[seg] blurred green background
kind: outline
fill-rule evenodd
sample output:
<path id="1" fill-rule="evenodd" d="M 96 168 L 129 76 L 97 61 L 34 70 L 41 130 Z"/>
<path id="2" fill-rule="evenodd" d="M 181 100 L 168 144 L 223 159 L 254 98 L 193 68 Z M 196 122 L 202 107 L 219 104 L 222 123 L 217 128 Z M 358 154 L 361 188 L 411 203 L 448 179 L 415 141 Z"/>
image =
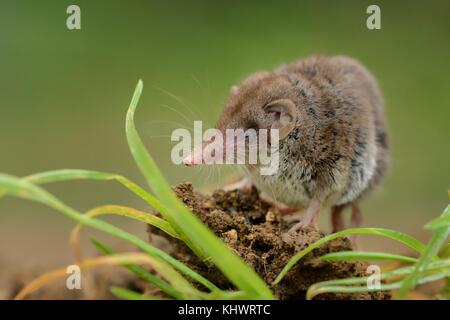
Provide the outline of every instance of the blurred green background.
<path id="1" fill-rule="evenodd" d="M 269 69 L 312 53 L 345 54 L 361 60 L 376 76 L 385 95 L 392 150 L 392 168 L 381 189 L 363 204 L 366 226 L 382 226 L 408 232 L 424 240 L 429 236 L 421 226 L 440 213 L 447 203 L 450 178 L 449 162 L 450 74 L 450 1 L 444 1 L 199 1 L 77 1 L 2 1 L 0 11 L 0 171 L 20 176 L 49 169 L 82 168 L 118 172 L 144 184 L 130 156 L 124 135 L 124 120 L 127 107 L 137 80 L 142 77 L 146 86 L 137 115 L 137 125 L 146 144 L 171 183 L 190 180 L 205 190 L 225 180 L 226 174 L 210 168 L 190 169 L 174 166 L 170 160 L 170 133 L 176 126 L 192 127 L 194 119 L 213 124 L 232 85 L 256 70 Z M 42 206 L 8 198 L 0 200 L 0 257 L 17 261 L 29 259 L 36 264 L 57 264 L 71 259 L 66 239 L 73 222 Z M 143 204 L 118 185 L 99 182 L 75 182 L 48 186 L 50 190 L 81 211 L 106 203 L 134 205 L 143 209 Z M 77 31 L 66 30 L 66 7 L 74 2 L 81 7 L 82 30 Z M 375 3 L 381 7 L 383 29 L 371 31 L 366 28 L 366 6 Z M 144 235 L 143 226 L 122 219 L 111 220 Z M 366 249 L 392 245 L 369 238 L 363 243 Z M 329 215 L 322 213 L 322 227 L 327 230 Z"/>

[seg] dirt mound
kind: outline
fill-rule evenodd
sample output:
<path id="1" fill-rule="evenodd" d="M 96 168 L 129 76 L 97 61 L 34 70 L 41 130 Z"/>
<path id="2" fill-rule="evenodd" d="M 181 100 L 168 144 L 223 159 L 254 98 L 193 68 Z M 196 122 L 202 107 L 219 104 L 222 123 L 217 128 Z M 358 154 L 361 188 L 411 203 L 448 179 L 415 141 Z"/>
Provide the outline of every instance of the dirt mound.
<path id="1" fill-rule="evenodd" d="M 271 283 L 294 254 L 325 235 L 318 230 L 311 227 L 299 230 L 295 233 L 288 233 L 289 228 L 296 222 L 289 222 L 282 218 L 273 207 L 260 199 L 257 191 L 254 187 L 249 193 L 236 190 L 228 192 L 221 190 L 215 192 L 211 195 L 205 195 L 194 191 L 192 185 L 188 183 L 183 183 L 174 188 L 175 192 L 192 211 L 231 248 L 251 266 L 267 283 Z M 322 262 L 319 257 L 327 253 L 347 250 L 351 250 L 351 244 L 348 239 L 344 238 L 331 241 L 307 255 L 294 267 L 278 285 L 271 287 L 279 299 L 305 299 L 308 287 L 314 283 L 326 280 L 358 276 L 365 276 L 366 264 L 357 262 Z M 162 241 L 166 251 L 220 287 L 226 289 L 231 289 L 233 285 L 214 267 L 208 266 L 201 262 L 181 241 L 174 239 L 155 228 L 150 226 L 149 230 L 151 243 L 161 246 Z M 390 295 L 380 292 L 374 293 L 340 294 L 320 294 L 316 299 L 388 299 Z"/>

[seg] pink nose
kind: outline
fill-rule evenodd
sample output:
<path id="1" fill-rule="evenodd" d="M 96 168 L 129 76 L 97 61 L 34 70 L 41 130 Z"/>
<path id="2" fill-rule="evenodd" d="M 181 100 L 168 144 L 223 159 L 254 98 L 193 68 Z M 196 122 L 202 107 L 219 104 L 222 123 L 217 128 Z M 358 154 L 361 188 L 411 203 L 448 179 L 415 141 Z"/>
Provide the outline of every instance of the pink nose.
<path id="1" fill-rule="evenodd" d="M 183 160 L 183 164 L 186 166 L 192 166 L 203 163 L 203 147 L 201 147 L 196 149 L 186 157 Z"/>
<path id="2" fill-rule="evenodd" d="M 195 165 L 194 158 L 192 154 L 190 154 L 190 155 L 183 159 L 183 164 L 186 166 L 193 166 Z"/>
<path id="3" fill-rule="evenodd" d="M 194 164 L 194 158 L 193 160 L 191 155 L 187 156 L 187 157 L 183 159 L 183 164 L 187 167 L 193 166 Z"/>

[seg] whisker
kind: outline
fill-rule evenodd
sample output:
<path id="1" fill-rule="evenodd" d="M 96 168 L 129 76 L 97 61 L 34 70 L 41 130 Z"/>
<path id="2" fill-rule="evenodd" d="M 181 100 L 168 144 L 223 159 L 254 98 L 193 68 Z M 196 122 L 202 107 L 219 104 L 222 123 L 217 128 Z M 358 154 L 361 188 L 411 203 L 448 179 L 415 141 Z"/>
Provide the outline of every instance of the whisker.
<path id="1" fill-rule="evenodd" d="M 172 98 L 178 102 L 188 110 L 192 115 L 196 116 L 192 109 L 188 106 L 188 104 L 184 102 L 182 98 L 162 88 L 157 86 L 152 86 L 156 89 Z"/>
<path id="2" fill-rule="evenodd" d="M 192 123 L 192 120 L 191 120 L 186 116 L 179 110 L 176 110 L 178 109 L 172 107 L 165 104 L 161 104 L 161 106 L 170 110 L 178 114 L 179 115 L 185 120 L 189 123 Z"/>
<path id="3" fill-rule="evenodd" d="M 191 130 L 186 126 L 179 122 L 172 120 L 150 120 L 146 122 L 149 123 L 164 124 L 175 125 L 177 129 L 178 128 L 183 128 L 189 131 Z"/>
<path id="4" fill-rule="evenodd" d="M 197 77 L 193 74 L 191 74 L 191 78 L 199 85 L 200 89 L 203 89 L 201 90 L 205 91 L 205 88 L 201 83 Z"/>
<path id="5" fill-rule="evenodd" d="M 170 92 L 169 91 L 157 86 L 153 86 L 154 88 L 167 95 L 179 103 L 191 113 L 194 117 L 198 117 L 200 119 L 205 122 L 205 123 L 208 127 L 212 127 L 208 120 L 202 119 L 202 114 L 198 109 L 198 108 L 190 107 L 188 103 L 187 103 L 180 97 Z"/>

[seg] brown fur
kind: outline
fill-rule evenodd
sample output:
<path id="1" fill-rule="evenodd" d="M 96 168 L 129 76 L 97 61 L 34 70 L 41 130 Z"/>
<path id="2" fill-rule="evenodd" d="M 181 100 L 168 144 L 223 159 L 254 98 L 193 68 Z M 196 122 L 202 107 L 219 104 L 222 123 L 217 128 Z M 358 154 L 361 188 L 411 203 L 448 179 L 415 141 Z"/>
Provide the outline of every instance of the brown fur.
<path id="1" fill-rule="evenodd" d="M 321 203 L 331 205 L 342 205 L 356 201 L 380 182 L 388 167 L 388 152 L 387 133 L 384 121 L 383 100 L 375 79 L 359 62 L 347 57 L 310 56 L 279 68 L 273 72 L 263 71 L 257 72 L 248 77 L 237 89 L 233 89 L 217 123 L 217 128 L 223 130 L 227 128 L 269 128 L 274 120 L 272 115 L 264 112 L 264 106 L 277 99 L 289 99 L 296 105 L 296 126 L 285 139 L 280 141 L 280 172 L 273 176 L 259 176 L 252 171 L 251 178 L 259 188 L 285 204 L 295 207 L 306 207 L 313 198 L 318 199 Z"/>

